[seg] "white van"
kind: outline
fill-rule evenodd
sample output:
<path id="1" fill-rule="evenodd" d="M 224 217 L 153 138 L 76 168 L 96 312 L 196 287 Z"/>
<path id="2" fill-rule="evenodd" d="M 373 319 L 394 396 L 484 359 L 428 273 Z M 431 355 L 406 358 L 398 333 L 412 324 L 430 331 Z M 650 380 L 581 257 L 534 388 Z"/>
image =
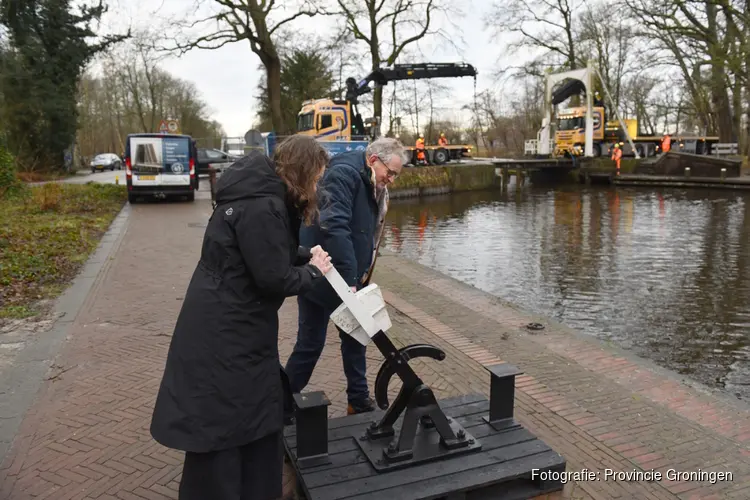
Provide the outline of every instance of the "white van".
<path id="1" fill-rule="evenodd" d="M 126 142 L 125 156 L 128 199 L 133 204 L 138 196 L 151 196 L 163 199 L 169 196 L 186 196 L 190 202 L 194 200 L 195 191 L 198 187 L 198 179 L 195 171 L 196 153 L 191 136 L 183 135 L 146 133 L 128 135 Z"/>

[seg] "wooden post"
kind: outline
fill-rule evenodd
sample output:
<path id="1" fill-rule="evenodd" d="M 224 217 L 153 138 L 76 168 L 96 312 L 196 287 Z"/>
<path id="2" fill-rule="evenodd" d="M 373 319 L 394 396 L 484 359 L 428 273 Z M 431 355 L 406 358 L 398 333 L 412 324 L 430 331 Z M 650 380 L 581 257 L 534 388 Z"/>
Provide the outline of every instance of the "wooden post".
<path id="1" fill-rule="evenodd" d="M 503 167 L 502 174 L 502 189 L 505 190 L 509 187 L 508 186 L 510 175 L 509 168 L 507 167 Z"/>

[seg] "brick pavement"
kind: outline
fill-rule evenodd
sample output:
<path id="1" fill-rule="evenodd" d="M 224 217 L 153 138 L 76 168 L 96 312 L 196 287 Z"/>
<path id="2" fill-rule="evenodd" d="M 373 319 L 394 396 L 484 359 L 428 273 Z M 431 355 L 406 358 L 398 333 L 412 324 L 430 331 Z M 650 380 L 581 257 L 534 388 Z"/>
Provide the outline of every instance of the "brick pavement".
<path id="1" fill-rule="evenodd" d="M 734 472 L 734 481 L 714 484 L 695 482 L 599 482 L 567 484 L 566 498 L 750 498 L 747 407 L 687 387 L 667 375 L 544 320 L 548 328 L 533 336 L 521 327 L 536 319 L 472 288 L 417 265 L 386 255 L 380 257 L 375 281 L 384 287 L 394 327 L 390 332 L 397 346 L 426 341 L 445 349 L 448 355 L 445 361 L 415 360 L 414 368 L 441 398 L 474 391 L 488 394 L 488 377 L 482 365 L 504 360 L 519 365 L 526 374 L 517 379 L 517 419 L 567 458 L 572 471 L 582 469 L 628 471 L 634 469 L 721 470 Z M 183 454 L 159 446 L 149 435 L 150 416 L 174 321 L 200 250 L 203 223 L 211 211 L 206 199 L 191 203 L 135 205 L 118 251 L 103 271 L 70 330 L 68 339 L 55 362 L 62 374 L 44 383 L 38 398 L 25 417 L 12 448 L 0 469 L 0 499 L 153 499 L 176 498 Z M 331 417 L 345 413 L 345 390 L 336 335 L 331 334 L 309 389 L 323 389 L 331 400 Z M 291 351 L 296 324 L 295 301 L 288 301 L 281 311 L 280 352 L 284 360 Z M 368 349 L 368 377 L 373 381 L 381 358 L 376 349 Z"/>

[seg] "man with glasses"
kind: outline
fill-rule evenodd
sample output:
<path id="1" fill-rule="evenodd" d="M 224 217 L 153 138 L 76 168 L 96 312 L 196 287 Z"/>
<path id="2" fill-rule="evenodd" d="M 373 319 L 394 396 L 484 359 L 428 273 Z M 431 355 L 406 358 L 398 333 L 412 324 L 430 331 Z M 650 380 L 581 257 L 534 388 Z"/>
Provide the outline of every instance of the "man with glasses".
<path id="1" fill-rule="evenodd" d="M 369 144 L 365 151 L 355 151 L 339 154 L 332 158 L 318 186 L 320 216 L 312 226 L 303 226 L 300 232 L 300 245 L 310 248 L 319 245 L 331 256 L 332 263 L 354 292 L 369 284 L 382 234 L 388 206 L 388 187 L 400 174 L 406 159 L 405 149 L 398 140 L 390 138 L 381 138 Z M 299 316 L 297 341 L 285 368 L 293 393 L 301 392 L 308 383 L 325 344 L 326 333 L 331 313 L 340 305 L 341 300 L 326 280 L 322 280 L 316 288 L 298 297 Z M 373 401 L 370 397 L 366 375 L 366 347 L 339 330 L 343 366 L 347 381 L 348 415 L 375 410 Z"/>

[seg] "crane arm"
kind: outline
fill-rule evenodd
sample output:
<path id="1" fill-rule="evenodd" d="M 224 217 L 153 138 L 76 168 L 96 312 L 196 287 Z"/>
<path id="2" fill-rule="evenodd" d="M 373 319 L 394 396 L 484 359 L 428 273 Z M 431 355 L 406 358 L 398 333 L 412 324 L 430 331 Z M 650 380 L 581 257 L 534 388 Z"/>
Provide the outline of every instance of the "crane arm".
<path id="1" fill-rule="evenodd" d="M 471 64 L 465 63 L 416 63 L 414 64 L 397 64 L 392 67 L 380 68 L 372 72 L 359 82 L 352 78 L 347 79 L 347 88 L 346 99 L 353 104 L 357 104 L 357 98 L 361 95 L 370 92 L 369 83 L 373 82 L 380 87 L 391 81 L 470 76 L 476 77 L 477 71 Z"/>

